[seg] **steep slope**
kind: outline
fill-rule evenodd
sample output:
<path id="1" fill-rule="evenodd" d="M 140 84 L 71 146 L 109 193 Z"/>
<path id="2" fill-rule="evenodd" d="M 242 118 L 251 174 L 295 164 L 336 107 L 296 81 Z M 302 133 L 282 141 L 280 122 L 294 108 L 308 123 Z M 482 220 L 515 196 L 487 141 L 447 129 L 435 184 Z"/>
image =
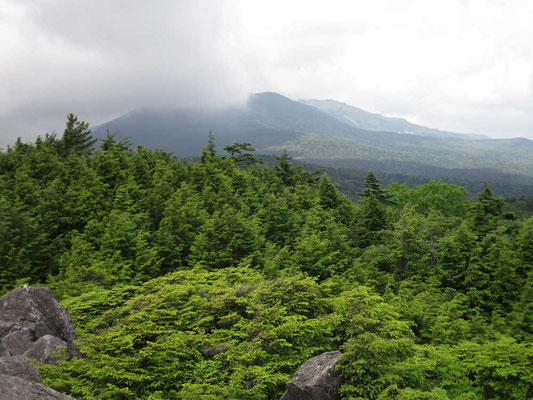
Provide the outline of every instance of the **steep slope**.
<path id="1" fill-rule="evenodd" d="M 353 128 L 320 111 L 313 107 L 298 103 L 276 93 L 267 92 L 251 95 L 246 105 L 239 107 L 231 107 L 220 109 L 181 109 L 170 111 L 148 110 L 137 110 L 94 128 L 93 133 L 98 137 L 104 137 L 107 132 L 129 137 L 135 144 L 141 144 L 150 147 L 160 147 L 173 152 L 178 156 L 183 157 L 198 155 L 199 150 L 206 142 L 208 132 L 212 130 L 220 147 L 239 141 L 247 141 L 260 148 L 281 144 L 294 139 L 303 134 L 311 132 L 335 137 L 364 140 L 369 136 L 369 132 Z"/>
<path id="2" fill-rule="evenodd" d="M 404 119 L 400 118 L 387 117 L 376 113 L 372 113 L 345 103 L 329 99 L 327 100 L 322 100 L 308 99 L 310 100 L 299 99 L 300 103 L 312 106 L 339 120 L 351 126 L 373 131 L 386 131 L 423 136 L 450 138 L 452 137 L 466 139 L 490 139 L 484 135 L 457 133 L 453 132 L 443 131 L 414 124 Z"/>
<path id="3" fill-rule="evenodd" d="M 197 156 L 200 148 L 206 144 L 208 132 L 212 129 L 219 149 L 235 142 L 251 142 L 261 154 L 269 154 L 287 149 L 294 155 L 303 159 L 326 160 L 391 160 L 443 168 L 492 169 L 520 175 L 533 176 L 533 141 L 525 139 L 511 139 L 501 140 L 464 138 L 459 134 L 453 134 L 416 126 L 405 121 L 400 124 L 397 120 L 379 116 L 371 117 L 382 124 L 367 122 L 365 126 L 377 129 L 381 127 L 417 131 L 413 134 L 363 129 L 340 119 L 317 107 L 292 100 L 276 93 L 268 92 L 252 95 L 246 105 L 213 110 L 183 109 L 171 111 L 144 110 L 135 111 L 95 128 L 94 133 L 102 138 L 107 131 L 116 132 L 128 137 L 136 144 L 141 144 L 152 148 L 159 147 L 171 152 L 180 157 Z"/>
<path id="4" fill-rule="evenodd" d="M 148 110 L 137 110 L 95 128 L 92 132 L 98 137 L 105 137 L 107 132 L 118 133 L 118 137 L 128 137 L 135 145 L 142 145 L 152 148 L 158 147 L 174 153 L 177 157 L 192 157 L 199 155 L 199 150 L 206 144 L 209 131 L 212 130 L 216 138 L 217 145 L 221 147 L 240 141 L 252 142 L 256 146 L 261 147 L 268 146 L 296 138 L 296 132 L 280 129 L 274 129 L 252 118 L 246 110 L 235 108 L 228 108 L 221 110 L 206 110 L 184 109 L 170 111 Z"/>

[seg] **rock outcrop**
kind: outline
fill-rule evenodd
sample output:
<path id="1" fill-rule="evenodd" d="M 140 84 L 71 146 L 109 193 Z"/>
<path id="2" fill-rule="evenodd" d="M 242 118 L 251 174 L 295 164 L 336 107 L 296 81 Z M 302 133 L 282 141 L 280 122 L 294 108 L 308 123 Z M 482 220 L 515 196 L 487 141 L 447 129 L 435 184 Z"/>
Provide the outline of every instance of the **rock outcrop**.
<path id="1" fill-rule="evenodd" d="M 6 356 L 0 358 L 0 400 L 75 400 L 71 397 L 57 392 L 43 385 L 40 378 L 38 370 L 26 356 Z"/>
<path id="2" fill-rule="evenodd" d="M 49 289 L 45 287 L 33 287 L 24 285 L 16 289 L 0 298 L 0 355 L 20 355 L 28 352 L 36 356 L 40 354 L 48 354 L 50 349 L 59 344 L 65 344 L 69 356 L 79 356 L 75 343 L 76 335 L 71 318 L 67 311 L 61 307 Z M 43 343 L 38 343 L 39 339 L 48 336 L 46 340 L 48 350 L 43 352 Z M 34 357 L 41 362 L 54 361 L 48 356 L 44 358 Z M 39 349 L 33 347 L 38 345 Z"/>
<path id="3" fill-rule="evenodd" d="M 49 364 L 54 364 L 58 361 L 57 352 L 63 349 L 67 349 L 68 347 L 66 342 L 54 336 L 50 335 L 45 335 L 32 344 L 30 348 L 25 352 L 23 353 L 26 357 L 37 360 L 42 363 Z"/>
<path id="4" fill-rule="evenodd" d="M 42 287 L 32 287 L 24 285 L 16 289 L 0 298 L 0 400 L 75 400 L 71 397 L 57 392 L 43 385 L 38 370 L 29 359 L 35 359 L 40 362 L 51 364 L 57 362 L 57 358 L 63 348 L 66 356 L 78 356 L 79 352 L 75 344 L 76 334 L 69 314 L 57 301 L 49 289 Z"/>
<path id="5" fill-rule="evenodd" d="M 335 400 L 339 399 L 339 390 L 341 383 L 340 375 L 334 370 L 341 353 L 337 351 L 324 353 L 308 360 L 299 368 L 287 386 L 287 388 L 281 400 Z"/>
<path id="6" fill-rule="evenodd" d="M 34 382 L 41 383 L 41 381 L 38 369 L 34 366 L 28 358 L 23 356 L 9 356 L 5 357 L 0 357 L 0 375 L 5 375 L 17 377 L 23 379 Z"/>
<path id="7" fill-rule="evenodd" d="M 0 400 L 74 400 L 73 398 L 55 391 L 39 383 L 12 376 L 0 374 Z"/>

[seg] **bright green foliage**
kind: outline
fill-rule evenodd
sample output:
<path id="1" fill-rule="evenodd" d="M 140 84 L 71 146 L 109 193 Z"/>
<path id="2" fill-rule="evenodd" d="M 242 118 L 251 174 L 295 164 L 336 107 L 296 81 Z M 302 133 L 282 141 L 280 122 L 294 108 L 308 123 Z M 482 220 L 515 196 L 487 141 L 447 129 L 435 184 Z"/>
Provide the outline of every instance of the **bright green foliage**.
<path id="1" fill-rule="evenodd" d="M 87 125 L 71 116 L 67 128 L 68 146 L 50 134 L 29 144 L 19 140 L 0 155 L 0 293 L 24 283 L 49 285 L 72 315 L 85 358 L 66 361 L 59 366 L 42 368 L 48 384 L 79 399 L 278 399 L 290 377 L 303 361 L 326 350 L 342 349 L 344 353 L 339 368 L 346 381 L 341 390 L 346 399 L 532 399 L 533 281 L 533 219 L 524 221 L 504 211 L 504 200 L 493 196 L 488 186 L 472 201 L 463 188 L 437 181 L 411 189 L 398 184 L 383 189 L 374 173 L 369 174 L 359 203 L 354 203 L 338 191 L 335 183 L 293 164 L 288 153 L 281 154 L 272 168 L 257 161 L 246 142 L 226 147 L 231 156 L 218 156 L 212 133 L 198 161 L 183 162 L 162 151 L 136 147 L 109 134 L 94 151 Z"/>
<path id="2" fill-rule="evenodd" d="M 347 308 L 352 314 L 350 330 L 350 338 L 343 348 L 344 352 L 340 367 L 343 376 L 346 381 L 342 388 L 343 395 L 358 398 L 374 398 L 398 378 L 395 368 L 395 363 L 400 362 L 413 353 L 414 345 L 408 325 L 405 321 L 398 321 L 399 316 L 391 305 L 385 303 L 377 296 L 370 295 L 364 290 L 357 288 L 346 296 Z"/>
<path id="3" fill-rule="evenodd" d="M 151 281 L 138 288 L 117 289 L 107 292 L 91 292 L 65 302 L 84 335 L 82 349 L 90 357 L 63 363 L 57 368 L 44 368 L 47 383 L 76 397 L 91 399 L 146 398 L 157 393 L 163 398 L 230 399 L 269 399 L 279 397 L 291 373 L 306 359 L 320 352 L 333 349 L 340 345 L 341 336 L 348 326 L 349 312 L 332 300 L 313 279 L 302 277 L 289 277 L 267 281 L 258 273 L 244 267 L 207 272 L 198 269 L 174 273 Z M 364 293 L 362 301 L 370 295 Z"/>
<path id="4" fill-rule="evenodd" d="M 511 337 L 501 337 L 494 341 L 480 344 L 467 342 L 452 349 L 456 356 L 462 363 L 475 388 L 479 388 L 480 398 L 487 399 L 491 398 L 524 400 L 533 398 L 533 346 L 529 343 L 518 343 Z"/>
<path id="5" fill-rule="evenodd" d="M 388 191 L 396 198 L 401 206 L 408 204 L 414 205 L 418 213 L 426 214 L 431 210 L 437 211 L 445 216 L 450 217 L 455 216 L 463 218 L 465 217 L 470 206 L 467 192 L 464 187 L 448 184 L 441 181 L 431 181 L 430 183 L 418 186 L 412 190 L 408 189 L 406 185 L 393 184 L 388 187 Z"/>

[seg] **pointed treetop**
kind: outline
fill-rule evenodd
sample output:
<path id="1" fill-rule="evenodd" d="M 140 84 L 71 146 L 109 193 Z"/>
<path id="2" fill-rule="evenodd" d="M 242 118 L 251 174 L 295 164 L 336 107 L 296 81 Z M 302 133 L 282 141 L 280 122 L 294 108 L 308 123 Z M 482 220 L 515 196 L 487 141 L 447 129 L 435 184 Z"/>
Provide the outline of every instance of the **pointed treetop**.
<path id="1" fill-rule="evenodd" d="M 381 187 L 380 180 L 376 176 L 373 171 L 369 171 L 365 179 L 363 192 L 358 195 L 366 199 L 371 197 L 375 198 L 381 202 L 381 203 L 388 204 L 392 203 L 392 196 L 385 190 Z"/>
<path id="2" fill-rule="evenodd" d="M 216 157 L 216 147 L 214 135 L 213 136 L 212 130 L 209 130 L 208 141 L 207 146 L 202 149 L 202 153 L 200 158 L 201 162 L 205 162 Z"/>
<path id="3" fill-rule="evenodd" d="M 492 196 L 494 195 L 488 183 L 486 181 L 483 186 L 483 191 L 480 193 L 478 195 L 476 204 L 484 213 L 490 215 L 497 216 L 501 215 L 503 211 L 504 201 L 502 198 Z M 473 206 L 476 207 L 476 205 Z"/>
<path id="4" fill-rule="evenodd" d="M 209 130 L 208 140 L 208 144 L 207 149 L 209 153 L 211 153 L 214 157 L 216 154 L 216 147 L 214 135 L 213 136 L 212 130 Z"/>
<path id="5" fill-rule="evenodd" d="M 92 138 L 91 132 L 88 128 L 90 124 L 78 120 L 78 118 L 71 113 L 67 117 L 66 127 L 61 140 L 61 151 L 65 157 L 70 154 L 87 155 L 91 153 L 93 147 L 97 140 Z"/>

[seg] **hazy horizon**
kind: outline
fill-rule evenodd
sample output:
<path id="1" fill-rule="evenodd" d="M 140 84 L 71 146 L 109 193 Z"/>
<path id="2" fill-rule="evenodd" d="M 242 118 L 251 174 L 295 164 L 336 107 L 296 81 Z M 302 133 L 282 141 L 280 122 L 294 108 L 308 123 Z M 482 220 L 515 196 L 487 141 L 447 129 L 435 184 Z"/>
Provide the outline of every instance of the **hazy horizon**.
<path id="1" fill-rule="evenodd" d="M 163 0 L 150 3 L 123 0 L 111 2 L 0 0 L 0 46 L 4 59 L 0 66 L 0 146 L 13 143 L 18 136 L 30 140 L 47 132 L 62 132 L 67 114 L 71 112 L 95 126 L 138 108 L 216 107 L 243 103 L 250 93 L 273 91 L 293 99 L 333 99 L 362 109 L 444 131 L 484 134 L 494 138 L 525 137 L 533 140 L 533 51 L 530 45 L 533 29 L 527 18 L 533 11 L 533 3 L 522 0 L 508 1 L 458 1 L 443 2 L 414 0 L 400 3 L 392 1 L 333 1 L 326 4 L 316 1 L 273 2 L 220 0 L 180 1 Z"/>

